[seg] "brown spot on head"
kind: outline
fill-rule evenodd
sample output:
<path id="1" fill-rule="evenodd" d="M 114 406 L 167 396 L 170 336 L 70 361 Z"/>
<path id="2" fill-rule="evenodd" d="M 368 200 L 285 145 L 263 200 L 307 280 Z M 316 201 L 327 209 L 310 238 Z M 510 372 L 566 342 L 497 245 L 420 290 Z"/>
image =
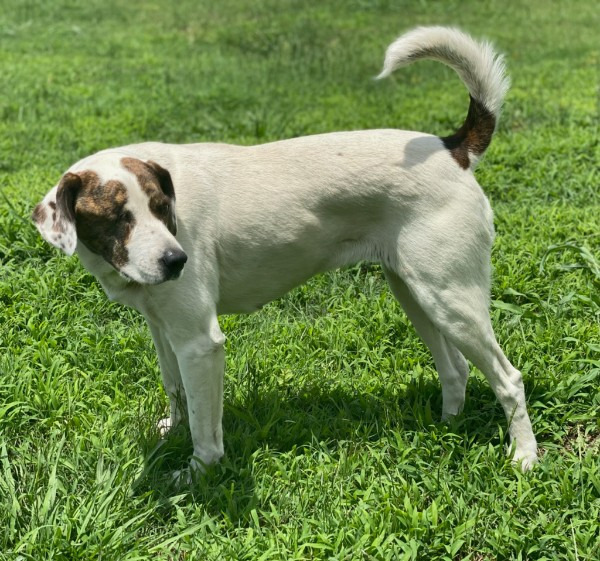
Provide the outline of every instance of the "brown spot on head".
<path id="1" fill-rule="evenodd" d="M 469 153 L 479 156 L 482 155 L 489 145 L 495 129 L 496 121 L 495 116 L 480 102 L 471 96 L 468 113 L 465 122 L 454 134 L 441 139 L 446 147 L 457 162 L 463 169 L 468 169 L 470 165 Z"/>
<path id="2" fill-rule="evenodd" d="M 91 171 L 85 171 L 78 174 L 82 183 L 74 203 L 74 210 L 77 234 L 79 239 L 90 251 L 101 256 L 109 263 L 118 269 L 128 263 L 128 256 L 127 243 L 135 222 L 134 218 L 131 212 L 125 209 L 127 201 L 127 189 L 120 181 L 112 180 L 102 185 L 97 174 Z"/>
<path id="3" fill-rule="evenodd" d="M 174 207 L 175 199 L 175 194 L 171 177 L 168 171 L 152 161 L 145 162 L 135 158 L 124 157 L 121 161 L 123 167 L 135 175 L 141 188 L 149 199 L 149 208 L 153 215 L 163 222 L 174 236 L 177 229 Z"/>

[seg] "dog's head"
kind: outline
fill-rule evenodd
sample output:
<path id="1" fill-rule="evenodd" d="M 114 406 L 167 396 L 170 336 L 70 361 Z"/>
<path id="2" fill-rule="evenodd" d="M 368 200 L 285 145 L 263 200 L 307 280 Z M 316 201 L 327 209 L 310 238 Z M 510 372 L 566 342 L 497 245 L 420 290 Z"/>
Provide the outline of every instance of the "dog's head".
<path id="1" fill-rule="evenodd" d="M 102 153 L 73 167 L 34 209 L 32 217 L 43 238 L 71 256 L 80 243 L 91 252 L 101 257 L 124 277 L 142 284 L 156 284 L 178 277 L 188 257 L 176 239 L 175 193 L 169 172 L 154 162 L 123 156 L 116 153 Z"/>

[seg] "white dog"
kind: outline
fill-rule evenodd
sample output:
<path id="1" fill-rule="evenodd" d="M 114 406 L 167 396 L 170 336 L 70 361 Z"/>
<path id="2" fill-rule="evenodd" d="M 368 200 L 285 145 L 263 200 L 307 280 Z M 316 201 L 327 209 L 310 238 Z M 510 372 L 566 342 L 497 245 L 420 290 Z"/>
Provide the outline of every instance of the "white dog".
<path id="1" fill-rule="evenodd" d="M 97 277 L 109 297 L 138 310 L 146 317 L 158 354 L 164 385 L 170 400 L 170 417 L 161 423 L 164 429 L 188 419 L 194 448 L 192 470 L 217 461 L 224 453 L 222 438 L 222 407 L 225 339 L 217 319 L 220 314 L 252 312 L 318 273 L 364 260 L 381 263 L 392 290 L 433 355 L 442 386 L 444 418 L 459 413 L 464 403 L 468 371 L 467 358 L 484 373 L 506 413 L 515 459 L 526 470 L 536 461 L 537 447 L 527 410 L 521 374 L 508 361 L 495 339 L 489 316 L 490 254 L 494 236 L 492 209 L 471 171 L 490 143 L 508 85 L 502 60 L 488 43 L 481 43 L 455 29 L 425 26 L 406 33 L 389 46 L 380 78 L 415 60 L 432 58 L 451 66 L 460 76 L 471 95 L 466 122 L 453 135 L 443 138 L 423 133 L 398 130 L 372 130 L 324 134 L 247 147 L 218 144 L 171 145 L 147 142 L 103 151 L 75 163 L 33 211 L 33 218 L 43 238 L 69 255 L 76 251 L 84 265 Z"/>

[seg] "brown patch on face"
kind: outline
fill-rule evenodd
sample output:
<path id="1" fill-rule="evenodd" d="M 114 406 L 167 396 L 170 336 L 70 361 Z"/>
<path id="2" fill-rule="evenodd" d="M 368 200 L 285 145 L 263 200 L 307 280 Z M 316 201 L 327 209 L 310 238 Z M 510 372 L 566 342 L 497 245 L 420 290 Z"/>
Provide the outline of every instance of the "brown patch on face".
<path id="1" fill-rule="evenodd" d="M 138 159 L 126 157 L 121 160 L 123 167 L 135 175 L 141 188 L 149 199 L 149 208 L 153 215 L 164 223 L 172 234 L 176 235 L 176 221 L 173 206 L 175 199 L 175 195 L 171 178 L 169 172 L 154 162 L 144 162 Z"/>
<path id="2" fill-rule="evenodd" d="M 127 189 L 121 182 L 113 180 L 101 185 L 98 175 L 91 171 L 85 171 L 78 174 L 82 181 L 82 185 L 78 193 L 74 207 L 77 234 L 79 239 L 90 251 L 101 256 L 109 263 L 118 269 L 128 263 L 127 243 L 135 222 L 132 213 L 124 208 L 127 202 Z"/>
<path id="3" fill-rule="evenodd" d="M 470 103 L 468 113 L 465 121 L 461 127 L 454 134 L 441 139 L 446 147 L 457 162 L 463 169 L 468 169 L 470 164 L 469 156 L 469 152 L 478 156 L 482 154 L 488 147 L 495 129 L 496 120 L 494 116 L 484 105 L 470 96 Z"/>

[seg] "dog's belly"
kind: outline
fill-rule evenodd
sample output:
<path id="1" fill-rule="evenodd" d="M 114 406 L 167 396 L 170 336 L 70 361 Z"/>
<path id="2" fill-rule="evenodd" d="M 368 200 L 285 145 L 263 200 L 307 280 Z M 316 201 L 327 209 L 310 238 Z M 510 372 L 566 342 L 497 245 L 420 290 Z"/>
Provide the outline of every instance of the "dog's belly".
<path id="1" fill-rule="evenodd" d="M 329 230 L 306 232 L 298 239 L 293 241 L 289 240 L 279 243 L 273 238 L 263 245 L 254 246 L 231 244 L 228 252 L 221 251 L 219 261 L 219 298 L 217 309 L 219 314 L 238 313 L 249 313 L 257 310 L 266 304 L 278 298 L 316 274 L 363 260 L 377 260 L 377 243 L 367 234 L 362 235 L 357 232 L 335 236 Z"/>

